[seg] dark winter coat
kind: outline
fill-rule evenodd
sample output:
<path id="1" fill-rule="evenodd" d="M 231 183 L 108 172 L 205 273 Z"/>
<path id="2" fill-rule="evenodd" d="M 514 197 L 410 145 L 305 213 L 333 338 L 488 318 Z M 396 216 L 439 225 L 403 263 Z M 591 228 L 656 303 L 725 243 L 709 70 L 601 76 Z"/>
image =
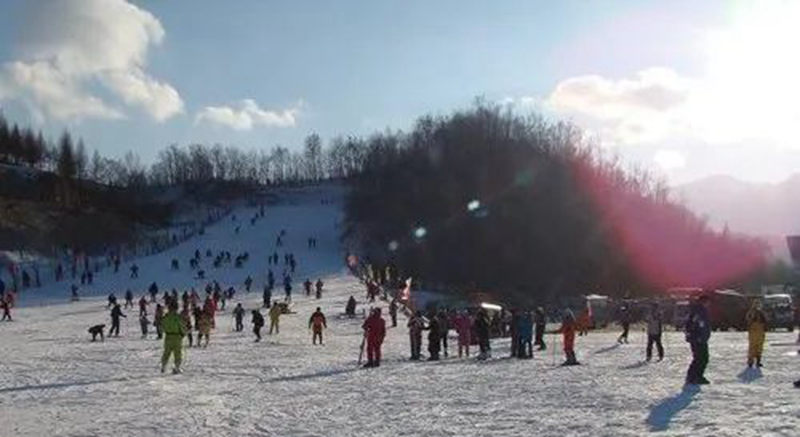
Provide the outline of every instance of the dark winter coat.
<path id="1" fill-rule="evenodd" d="M 689 317 L 687 319 L 685 327 L 686 337 L 687 342 L 698 344 L 707 343 L 710 337 L 711 329 L 708 312 L 705 306 L 699 303 L 694 303 L 691 308 Z"/>

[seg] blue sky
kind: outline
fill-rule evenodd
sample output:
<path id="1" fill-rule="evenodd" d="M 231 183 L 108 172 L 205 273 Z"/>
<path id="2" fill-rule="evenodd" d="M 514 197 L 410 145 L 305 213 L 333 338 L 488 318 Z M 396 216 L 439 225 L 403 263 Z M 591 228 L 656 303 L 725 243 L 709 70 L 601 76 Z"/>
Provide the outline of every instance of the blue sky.
<path id="1" fill-rule="evenodd" d="M 5 0 L 0 21 L 0 103 L 8 119 L 32 124 L 53 136 L 67 127 L 103 153 L 116 157 L 134 149 L 147 162 L 166 144 L 195 142 L 232 144 L 250 148 L 270 148 L 278 143 L 295 149 L 311 131 L 328 138 L 338 134 L 365 134 L 386 128 L 407 128 L 420 114 L 442 114 L 469 105 L 476 96 L 509 104 L 521 111 L 537 110 L 578 123 L 613 153 L 632 163 L 651 168 L 677 182 L 720 172 L 755 180 L 778 180 L 800 167 L 798 148 L 759 130 L 720 136 L 721 122 L 704 114 L 717 112 L 705 90 L 710 88 L 707 36 L 718 29 L 736 28 L 735 9 L 730 2 L 530 1 L 476 2 L 467 1 L 337 2 L 239 0 L 234 2 L 200 1 L 48 0 L 41 1 Z M 756 156 L 766 162 L 756 168 L 742 166 L 742 160 Z M 743 119 L 749 114 L 735 113 L 730 120 Z"/>

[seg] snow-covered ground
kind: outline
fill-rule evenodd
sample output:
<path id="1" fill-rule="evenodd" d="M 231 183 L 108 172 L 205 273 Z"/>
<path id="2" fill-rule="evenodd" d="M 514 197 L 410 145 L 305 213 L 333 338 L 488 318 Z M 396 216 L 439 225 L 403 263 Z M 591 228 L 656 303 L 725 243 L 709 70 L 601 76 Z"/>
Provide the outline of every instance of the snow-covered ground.
<path id="1" fill-rule="evenodd" d="M 707 375 L 714 384 L 697 389 L 684 389 L 683 378 L 690 354 L 681 333 L 668 332 L 665 341 L 667 357 L 662 363 L 643 364 L 645 334 L 633 331 L 629 345 L 616 346 L 616 333 L 593 333 L 578 340 L 579 357 L 584 366 L 563 368 L 553 364 L 562 360 L 553 336 L 547 338 L 552 348 L 530 360 L 507 359 L 508 340 L 494 341 L 494 359 L 484 362 L 452 357 L 436 363 L 408 361 L 407 329 L 390 327 L 384 348 L 384 363 L 379 369 L 359 369 L 356 365 L 361 338 L 360 321 L 338 318 L 350 294 L 363 301 L 363 286 L 344 272 L 335 224 L 340 218 L 339 203 L 322 205 L 319 199 L 339 196 L 324 189 L 291 195 L 291 201 L 268 209 L 266 218 L 250 226 L 253 209 L 241 208 L 236 213 L 242 228 L 237 236 L 228 220 L 209 228 L 205 236 L 159 255 L 139 260 L 140 279 L 130 280 L 125 267 L 116 275 L 100 275 L 90 292 L 96 296 L 73 303 L 36 304 L 67 299 L 67 290 L 45 289 L 14 312 L 15 322 L 0 322 L 0 436 L 357 436 L 364 435 L 485 436 L 489 435 L 620 436 L 645 434 L 699 436 L 796 436 L 800 427 L 800 393 L 790 382 L 800 377 L 794 333 L 769 333 L 763 373 L 743 372 L 747 343 L 743 333 L 715 333 L 711 345 L 711 361 Z M 185 267 L 195 248 L 251 253 L 243 269 L 212 269 L 204 259 L 209 278 L 237 286 L 237 297 L 248 310 L 259 306 L 260 291 L 245 295 L 240 284 L 249 273 L 259 291 L 266 276 L 266 254 L 273 251 L 275 234 L 284 227 L 288 233 L 286 250 L 296 253 L 300 270 L 295 276 L 294 311 L 281 320 L 281 333 L 254 344 L 248 317 L 245 332 L 234 333 L 230 308 L 217 316 L 217 328 L 207 349 L 185 349 L 184 375 L 159 374 L 160 341 L 141 339 L 134 309 L 123 322 L 121 337 L 91 344 L 86 328 L 97 323 L 109 323 L 104 294 L 113 289 L 120 298 L 128 287 L 139 295 L 155 279 L 161 288 L 202 288 Z M 329 316 L 325 346 L 312 346 L 307 320 L 317 305 Z M 326 285 L 323 300 L 304 297 L 300 282 L 321 276 Z M 320 240 L 317 250 L 306 249 L 306 237 L 314 235 Z M 168 270 L 172 256 L 181 259 L 181 272 Z"/>

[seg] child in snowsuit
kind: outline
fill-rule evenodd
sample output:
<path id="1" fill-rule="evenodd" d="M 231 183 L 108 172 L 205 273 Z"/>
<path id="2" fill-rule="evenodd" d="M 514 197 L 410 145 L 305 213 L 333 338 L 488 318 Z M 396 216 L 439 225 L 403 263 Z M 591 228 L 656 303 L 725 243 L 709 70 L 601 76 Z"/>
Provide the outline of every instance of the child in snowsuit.
<path id="1" fill-rule="evenodd" d="M 577 365 L 581 364 L 577 361 L 574 349 L 575 336 L 577 325 L 574 315 L 571 310 L 567 309 L 562 320 L 562 326 L 554 333 L 561 333 L 563 336 L 563 348 L 566 358 L 565 362 L 561 365 Z"/>
<path id="2" fill-rule="evenodd" d="M 368 362 L 363 366 L 367 368 L 374 367 L 379 367 L 381 356 L 381 347 L 385 337 L 386 329 L 385 320 L 381 317 L 381 308 L 376 308 L 366 320 L 362 326 L 365 332 Z"/>
<path id="3" fill-rule="evenodd" d="M 162 327 L 164 334 L 164 349 L 161 360 L 161 372 L 164 373 L 171 354 L 173 356 L 174 362 L 173 373 L 181 373 L 180 367 L 182 360 L 182 341 L 185 333 L 184 328 L 184 324 L 180 316 L 177 311 L 177 302 L 170 302 L 168 312 L 162 319 Z"/>
<path id="4" fill-rule="evenodd" d="M 148 331 L 148 327 L 150 323 L 150 322 L 147 317 L 146 314 L 142 314 L 139 318 L 140 325 L 143 339 L 147 337 Z"/>
<path id="5" fill-rule="evenodd" d="M 317 337 L 321 346 L 323 343 L 323 329 L 327 328 L 326 320 L 324 315 L 321 311 L 321 307 L 317 307 L 316 311 L 312 314 L 309 320 L 309 328 L 312 329 L 312 344 L 317 345 Z"/>
<path id="6" fill-rule="evenodd" d="M 269 335 L 273 335 L 273 331 L 277 334 L 279 334 L 279 321 L 281 313 L 281 309 L 278 305 L 276 300 L 270 309 L 269 313 L 270 321 L 270 326 Z"/>
<path id="7" fill-rule="evenodd" d="M 96 337 L 99 335 L 101 339 L 101 341 L 104 341 L 104 336 L 103 332 L 105 325 L 106 324 L 98 324 L 100 325 L 95 325 L 89 328 L 88 331 L 92 336 L 92 342 L 96 341 Z"/>
<path id="8" fill-rule="evenodd" d="M 758 368 L 762 367 L 761 361 L 767 325 L 766 317 L 758 301 L 754 301 L 751 308 L 746 316 L 748 331 L 748 340 L 749 344 L 747 364 L 749 368 L 755 364 Z"/>
<path id="9" fill-rule="evenodd" d="M 261 336 L 260 332 L 265 323 L 264 319 L 259 310 L 255 309 L 252 312 L 252 319 L 251 321 L 253 325 L 253 331 L 256 336 L 256 342 L 259 342 L 261 340 Z"/>

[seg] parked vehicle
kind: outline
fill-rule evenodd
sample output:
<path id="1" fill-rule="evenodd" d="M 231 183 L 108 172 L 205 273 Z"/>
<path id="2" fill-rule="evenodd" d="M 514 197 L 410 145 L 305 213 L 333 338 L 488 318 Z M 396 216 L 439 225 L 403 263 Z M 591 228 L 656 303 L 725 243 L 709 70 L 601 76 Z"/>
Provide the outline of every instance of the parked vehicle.
<path id="1" fill-rule="evenodd" d="M 724 290 L 716 290 L 708 294 L 710 300 L 709 313 L 712 330 L 727 330 L 733 328 L 742 331 L 747 330 L 746 321 L 746 314 L 750 306 L 749 299 L 745 296 L 733 290 L 728 289 Z"/>
<path id="2" fill-rule="evenodd" d="M 590 316 L 589 327 L 592 329 L 604 328 L 609 324 L 611 313 L 609 306 L 609 297 L 607 296 L 592 294 L 585 297 L 587 309 L 588 308 Z"/>
<path id="3" fill-rule="evenodd" d="M 687 320 L 689 315 L 690 306 L 690 302 L 686 300 L 681 300 L 676 302 L 673 308 L 672 323 L 675 329 L 679 331 L 684 329 Z"/>
<path id="4" fill-rule="evenodd" d="M 762 306 L 767 317 L 769 328 L 774 329 L 784 328 L 791 332 L 793 329 L 795 315 L 791 295 L 787 294 L 769 294 L 762 297 Z"/>

